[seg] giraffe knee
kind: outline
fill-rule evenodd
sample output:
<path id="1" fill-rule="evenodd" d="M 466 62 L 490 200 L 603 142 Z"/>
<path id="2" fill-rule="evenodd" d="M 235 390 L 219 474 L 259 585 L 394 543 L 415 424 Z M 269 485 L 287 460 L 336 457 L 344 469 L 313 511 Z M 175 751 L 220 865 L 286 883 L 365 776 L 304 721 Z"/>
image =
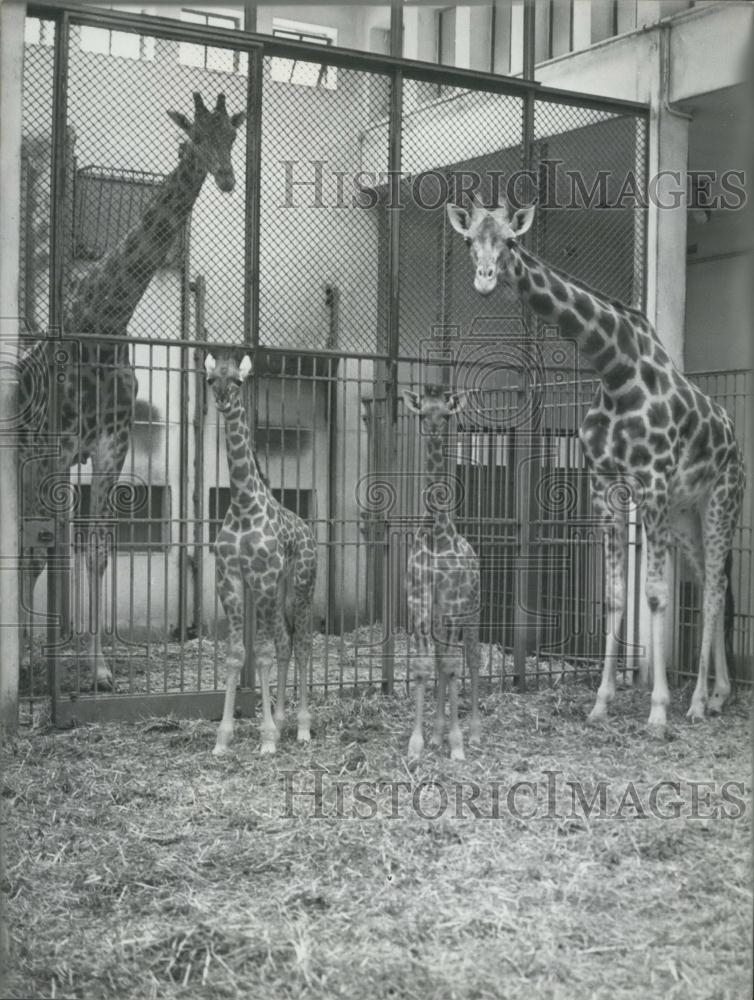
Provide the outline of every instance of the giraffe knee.
<path id="1" fill-rule="evenodd" d="M 645 593 L 650 611 L 654 613 L 664 610 L 667 606 L 668 598 L 668 588 L 667 583 L 663 580 L 649 580 L 646 585 Z"/>

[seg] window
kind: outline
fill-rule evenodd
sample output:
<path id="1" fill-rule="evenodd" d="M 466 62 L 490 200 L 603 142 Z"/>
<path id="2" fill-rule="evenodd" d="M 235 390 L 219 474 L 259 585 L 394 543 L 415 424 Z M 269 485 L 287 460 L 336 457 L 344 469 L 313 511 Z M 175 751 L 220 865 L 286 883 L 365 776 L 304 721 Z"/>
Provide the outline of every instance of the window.
<path id="1" fill-rule="evenodd" d="M 456 44 L 456 9 L 451 7 L 439 11 L 437 17 L 437 62 L 444 65 L 454 66 L 456 62 L 455 48 Z"/>
<path id="2" fill-rule="evenodd" d="M 337 71 L 335 67 L 293 59 L 274 57 L 271 61 L 271 80 L 325 89 L 335 89 L 337 81 Z M 337 44 L 337 30 L 315 25 L 301 23 L 273 17 L 272 33 L 274 37 L 295 41 L 330 46 Z"/>
<path id="3" fill-rule="evenodd" d="M 213 71 L 230 73 L 245 72 L 245 62 L 240 58 L 243 54 L 236 50 L 181 42 L 179 46 L 179 60 L 181 64 L 200 67 Z M 188 23 L 234 30 L 239 30 L 241 26 L 241 15 L 232 9 L 217 8 L 208 10 L 186 8 L 181 10 L 181 20 Z"/>
<path id="4" fill-rule="evenodd" d="M 226 513 L 230 505 L 230 487 L 214 487 L 209 489 L 208 506 L 209 529 L 208 538 L 210 544 L 214 543 Z M 310 512 L 312 491 L 301 489 L 271 489 L 272 495 L 287 508 L 305 520 L 309 520 Z"/>
<path id="5" fill-rule="evenodd" d="M 54 45 L 54 22 L 31 17 L 25 18 L 25 29 L 24 40 L 26 44 L 39 44 L 49 46 Z"/>
<path id="6" fill-rule="evenodd" d="M 122 239 L 142 218 L 145 208 L 164 179 L 162 175 L 133 171 L 119 171 L 85 166 L 76 172 L 74 187 L 74 210 L 73 243 L 74 257 L 79 260 L 98 260 L 119 244 Z M 175 240 L 162 266 L 175 268 L 181 264 L 187 248 L 188 222 Z"/>
<path id="7" fill-rule="evenodd" d="M 117 524 L 116 543 L 119 550 L 144 550 L 170 545 L 170 489 L 166 486 L 148 486 L 124 480 L 122 492 L 116 487 L 114 491 Z M 74 482 L 79 504 L 71 523 L 75 546 L 85 546 L 90 523 L 91 488 L 89 484 L 78 484 Z"/>
<path id="8" fill-rule="evenodd" d="M 86 26 L 80 26 L 80 48 L 84 51 L 135 60 L 143 59 L 150 60 L 154 59 L 155 45 L 154 38 L 133 33 Z M 118 6 L 119 9 L 139 14 L 148 13 L 142 7 L 130 5 Z"/>

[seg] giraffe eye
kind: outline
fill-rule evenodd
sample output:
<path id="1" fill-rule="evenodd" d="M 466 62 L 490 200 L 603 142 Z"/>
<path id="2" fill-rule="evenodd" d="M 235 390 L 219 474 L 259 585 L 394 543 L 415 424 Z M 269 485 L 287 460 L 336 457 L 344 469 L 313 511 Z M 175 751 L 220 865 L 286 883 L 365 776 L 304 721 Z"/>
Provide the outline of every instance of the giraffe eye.
<path id="1" fill-rule="evenodd" d="M 466 245 L 467 246 L 471 246 L 472 241 L 471 238 L 465 236 L 464 241 Z"/>

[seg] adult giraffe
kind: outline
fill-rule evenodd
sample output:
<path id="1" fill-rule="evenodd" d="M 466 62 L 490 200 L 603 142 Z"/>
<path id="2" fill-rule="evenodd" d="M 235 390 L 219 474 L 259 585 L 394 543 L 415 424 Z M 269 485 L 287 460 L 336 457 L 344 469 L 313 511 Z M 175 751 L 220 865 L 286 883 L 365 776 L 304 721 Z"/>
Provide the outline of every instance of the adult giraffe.
<path id="1" fill-rule="evenodd" d="M 688 715 L 693 720 L 721 710 L 730 691 L 722 609 L 726 590 L 726 565 L 742 503 L 745 472 L 729 415 L 675 368 L 647 317 L 546 263 L 520 246 L 519 240 L 533 224 L 534 206 L 512 211 L 504 205 L 489 210 L 475 202 L 470 213 L 454 205 L 446 206 L 450 223 L 467 241 L 475 268 L 474 287 L 482 296 L 491 294 L 500 276 L 511 284 L 524 304 L 575 342 L 581 355 L 597 373 L 601 383 L 579 433 L 589 471 L 594 510 L 605 524 L 607 640 L 603 674 L 590 720 L 604 719 L 615 692 L 615 671 L 625 599 L 626 518 L 610 504 L 611 491 L 617 481 L 638 493 L 647 546 L 646 593 L 651 615 L 651 646 L 654 676 L 649 728 L 658 735 L 664 731 L 668 699 L 664 642 L 664 629 L 668 595 L 666 556 L 671 537 L 679 541 L 704 592 L 702 636 L 698 678 Z M 715 682 L 712 697 L 708 698 L 708 667 L 714 642 Z"/>
<path id="2" fill-rule="evenodd" d="M 20 435 L 21 507 L 23 517 L 50 517 L 73 465 L 92 460 L 90 516 L 92 521 L 86 553 L 89 579 L 90 658 L 98 686 L 111 687 L 112 676 L 102 653 L 100 595 L 108 558 L 103 517 L 116 513 L 116 487 L 130 443 L 133 406 L 138 389 L 127 342 L 106 343 L 108 337 L 125 337 L 130 320 L 157 269 L 164 264 L 175 238 L 187 221 L 208 173 L 212 174 L 220 191 L 231 192 L 236 184 L 230 154 L 245 113 L 227 114 L 224 94 L 218 96 L 214 110 L 207 109 L 199 93 L 194 93 L 194 122 L 176 110 L 167 114 L 187 136 L 176 168 L 162 181 L 139 221 L 123 240 L 76 283 L 66 297 L 62 331 L 69 341 L 79 334 L 102 335 L 103 341 L 79 340 L 76 357 L 58 364 L 60 345 L 53 339 L 39 339 L 19 361 L 19 382 L 25 426 Z M 35 583 L 47 562 L 47 549 L 41 545 L 22 545 L 21 611 L 27 633 Z M 52 416 L 46 401 L 45 383 L 54 371 L 60 380 L 60 433 L 54 441 L 48 433 Z"/>

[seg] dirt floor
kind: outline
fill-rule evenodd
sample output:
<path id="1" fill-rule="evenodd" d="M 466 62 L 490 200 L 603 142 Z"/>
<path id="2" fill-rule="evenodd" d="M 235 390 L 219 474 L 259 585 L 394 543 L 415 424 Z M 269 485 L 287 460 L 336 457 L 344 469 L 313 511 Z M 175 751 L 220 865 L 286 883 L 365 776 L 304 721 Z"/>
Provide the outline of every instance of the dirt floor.
<path id="1" fill-rule="evenodd" d="M 692 726 L 684 716 L 689 692 L 675 692 L 665 741 L 651 740 L 644 732 L 649 694 L 621 690 L 609 724 L 593 727 L 584 722 L 594 692 L 565 678 L 556 688 L 528 694 L 490 691 L 483 698 L 483 744 L 453 763 L 446 748 L 428 751 L 417 766 L 405 760 L 412 710 L 403 696 L 317 699 L 311 745 L 296 745 L 293 712 L 275 758 L 260 757 L 256 723 L 240 722 L 231 754 L 213 759 L 214 724 L 163 719 L 54 732 L 41 725 L 23 730 L 6 748 L 1 791 L 9 825 L 7 874 L 13 958 L 7 997 L 148 998 L 463 998 L 572 1000 L 642 998 L 737 1000 L 751 995 L 751 796 L 750 699 L 738 698 L 719 719 Z M 587 816 L 569 780 L 590 800 L 604 779 L 604 809 Z M 435 703 L 429 699 L 426 737 Z"/>

